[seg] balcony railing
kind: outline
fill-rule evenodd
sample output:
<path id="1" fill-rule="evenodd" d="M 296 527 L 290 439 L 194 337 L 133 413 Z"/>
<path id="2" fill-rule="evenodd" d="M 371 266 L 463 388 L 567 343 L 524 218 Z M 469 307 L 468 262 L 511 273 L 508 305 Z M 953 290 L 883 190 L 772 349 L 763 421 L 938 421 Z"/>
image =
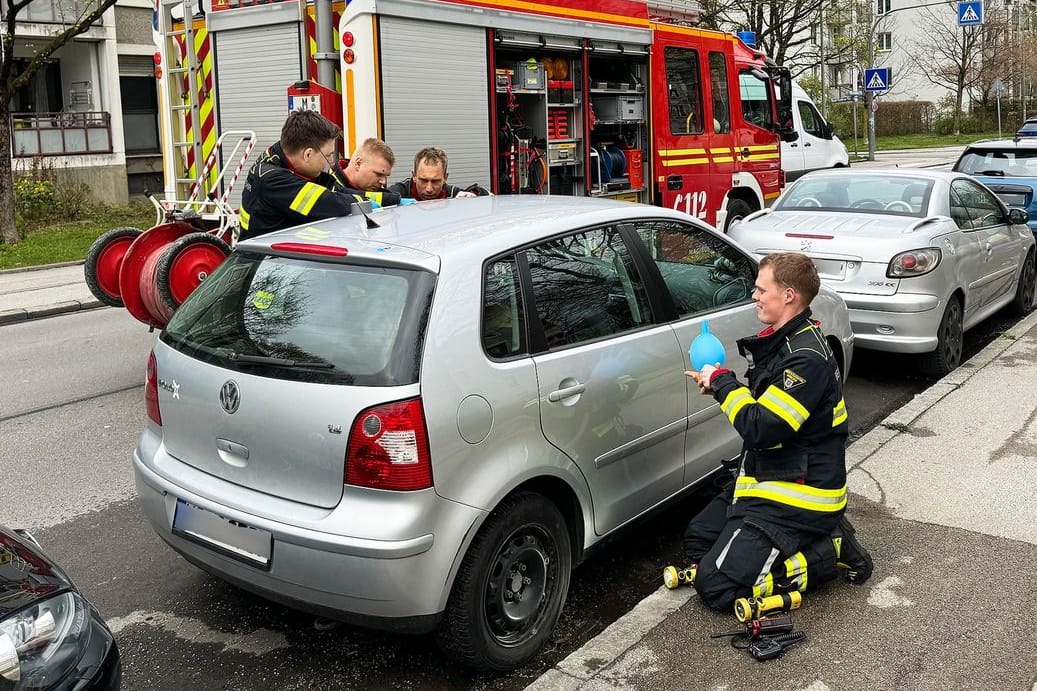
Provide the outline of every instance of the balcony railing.
<path id="1" fill-rule="evenodd" d="M 70 24 L 75 22 L 87 9 L 93 3 L 88 0 L 34 0 L 17 14 L 17 20 L 27 22 L 57 23 Z M 2 17 L 6 18 L 7 12 L 7 3 L 3 3 Z M 99 19 L 98 24 L 102 23 Z"/>
<path id="2" fill-rule="evenodd" d="M 112 152 L 110 114 L 106 112 L 65 112 L 61 113 L 16 113 L 12 115 L 13 134 L 12 155 L 16 157 L 101 154 Z"/>

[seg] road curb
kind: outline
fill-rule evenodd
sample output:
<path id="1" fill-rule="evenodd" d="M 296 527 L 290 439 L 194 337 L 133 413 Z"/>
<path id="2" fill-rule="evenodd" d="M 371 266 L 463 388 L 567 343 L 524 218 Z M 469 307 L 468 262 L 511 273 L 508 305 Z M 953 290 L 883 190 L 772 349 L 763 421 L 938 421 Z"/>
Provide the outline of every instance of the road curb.
<path id="1" fill-rule="evenodd" d="M 44 265 L 21 267 L 0 270 L 0 275 L 9 274 L 20 273 L 45 270 L 85 264 L 85 260 L 78 260 L 76 261 L 71 261 Z"/>
<path id="2" fill-rule="evenodd" d="M 39 308 L 6 310 L 0 312 L 0 326 L 23 322 L 55 315 L 104 307 L 103 303 L 95 299 L 83 301 L 74 300 L 57 303 Z"/>
<path id="3" fill-rule="evenodd" d="M 574 691 L 583 687 L 639 642 L 671 614 L 687 602 L 695 593 L 691 587 L 672 591 L 661 587 L 636 605 L 633 609 L 539 677 L 526 687 L 526 691 Z M 908 403 L 885 418 L 870 431 L 847 447 L 846 457 L 848 474 L 891 440 L 903 433 L 910 433 L 910 426 L 922 415 L 996 359 L 1023 335 L 1037 326 L 1037 311 L 1033 311 L 969 360 L 916 396 Z"/>

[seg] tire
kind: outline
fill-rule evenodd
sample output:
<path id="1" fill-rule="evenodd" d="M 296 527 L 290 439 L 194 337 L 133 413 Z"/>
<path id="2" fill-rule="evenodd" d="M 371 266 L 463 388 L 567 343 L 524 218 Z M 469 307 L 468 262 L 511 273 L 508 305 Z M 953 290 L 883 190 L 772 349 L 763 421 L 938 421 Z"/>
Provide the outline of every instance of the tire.
<path id="1" fill-rule="evenodd" d="M 205 232 L 198 232 L 185 235 L 172 242 L 160 258 L 156 270 L 156 280 L 159 297 L 166 306 L 175 311 L 186 298 L 231 252 L 229 245 L 216 236 Z"/>
<path id="2" fill-rule="evenodd" d="M 1019 316 L 1024 316 L 1032 312 L 1035 307 L 1035 293 L 1037 293 L 1037 256 L 1032 248 L 1027 255 L 1020 273 L 1020 277 L 1014 299 L 1010 304 L 1011 312 Z"/>
<path id="3" fill-rule="evenodd" d="M 735 220 L 739 220 L 752 213 L 757 210 L 750 203 L 742 199 L 734 198 L 727 203 L 727 215 L 725 221 L 724 233 L 727 233 L 728 229 Z"/>
<path id="4" fill-rule="evenodd" d="M 115 307 L 124 306 L 119 290 L 119 273 L 124 256 L 129 247 L 144 231 L 133 227 L 121 227 L 107 231 L 96 239 L 87 252 L 84 265 L 85 281 L 91 293 L 104 304 Z"/>
<path id="5" fill-rule="evenodd" d="M 540 494 L 522 492 L 506 498 L 491 514 L 474 539 L 459 568 L 436 638 L 445 655 L 470 668 L 482 672 L 507 672 L 522 666 L 536 655 L 551 635 L 566 598 L 572 562 L 569 534 L 564 517 L 553 503 Z M 510 596 L 516 591 L 523 598 L 516 602 Z"/>
<path id="6" fill-rule="evenodd" d="M 961 303 L 958 298 L 954 297 L 948 303 L 938 329 L 938 344 L 935 350 L 922 356 L 921 369 L 925 375 L 936 378 L 942 377 L 957 368 L 961 361 L 963 345 L 963 316 Z"/>

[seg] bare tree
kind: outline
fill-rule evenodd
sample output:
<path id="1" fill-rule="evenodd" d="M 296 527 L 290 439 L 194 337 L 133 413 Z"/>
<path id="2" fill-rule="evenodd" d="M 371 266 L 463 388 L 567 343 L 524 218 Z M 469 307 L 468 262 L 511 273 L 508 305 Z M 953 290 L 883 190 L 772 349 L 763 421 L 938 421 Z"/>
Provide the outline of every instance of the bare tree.
<path id="1" fill-rule="evenodd" d="M 26 86 L 35 74 L 56 51 L 75 37 L 86 32 L 110 8 L 115 5 L 116 0 L 87 0 L 81 4 L 76 3 L 77 13 L 66 22 L 55 28 L 52 35 L 40 41 L 40 47 L 24 66 L 17 65 L 14 59 L 15 41 L 20 37 L 18 16 L 35 3 L 42 4 L 51 0 L 2 0 L 3 18 L 2 48 L 0 52 L 0 151 L 4 152 L 0 157 L 0 241 L 11 244 L 19 242 L 21 238 L 15 222 L 12 158 L 12 131 L 11 108 L 12 101 L 18 90 Z"/>
<path id="2" fill-rule="evenodd" d="M 927 8 L 920 12 L 919 35 L 925 37 L 916 42 L 915 49 L 910 54 L 914 66 L 933 85 L 949 89 L 954 95 L 953 131 L 955 135 L 960 134 L 964 96 L 971 90 L 986 91 L 996 76 L 998 56 L 998 41 L 1004 32 L 1004 23 L 991 15 L 983 25 L 959 27 L 949 22 L 945 12 L 938 13 Z M 983 69 L 985 60 L 992 66 L 988 69 Z M 984 80 L 989 80 L 985 89 Z M 1008 53 L 1001 47 L 1001 53 Z"/>
<path id="3" fill-rule="evenodd" d="M 702 22 L 712 27 L 725 30 L 738 29 L 754 31 L 757 35 L 757 44 L 770 57 L 780 64 L 788 66 L 794 71 L 796 67 L 805 68 L 801 53 L 797 48 L 810 45 L 813 41 L 812 28 L 817 25 L 819 12 L 825 0 L 775 0 L 770 2 L 762 0 L 702 0 Z"/>

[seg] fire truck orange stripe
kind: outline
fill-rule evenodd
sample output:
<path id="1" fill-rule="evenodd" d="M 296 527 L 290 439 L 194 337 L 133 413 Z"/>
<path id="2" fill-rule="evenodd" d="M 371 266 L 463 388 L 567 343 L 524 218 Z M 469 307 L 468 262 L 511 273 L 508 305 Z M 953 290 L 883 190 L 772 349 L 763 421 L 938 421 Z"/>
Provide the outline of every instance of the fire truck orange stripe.
<path id="1" fill-rule="evenodd" d="M 509 9 L 529 13 L 554 16 L 565 18 L 580 18 L 627 26 L 648 28 L 650 23 L 647 19 L 593 11 L 581 10 L 573 8 L 561 8 L 551 5 L 519 0 L 474 0 L 461 3 L 455 3 L 451 0 L 445 0 L 454 4 L 462 4 L 470 6 L 479 6 L 496 9 Z"/>

